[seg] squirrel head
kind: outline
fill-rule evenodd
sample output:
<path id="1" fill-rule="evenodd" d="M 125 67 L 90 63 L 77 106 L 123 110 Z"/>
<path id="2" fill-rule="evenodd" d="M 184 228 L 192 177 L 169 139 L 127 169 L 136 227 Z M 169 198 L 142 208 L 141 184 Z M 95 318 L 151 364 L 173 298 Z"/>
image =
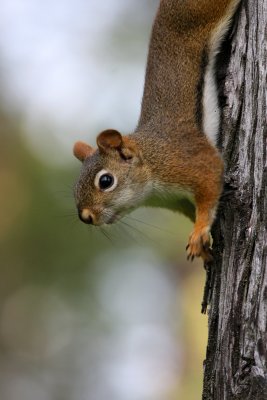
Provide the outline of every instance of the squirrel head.
<path id="1" fill-rule="evenodd" d="M 74 156 L 83 162 L 81 173 L 75 187 L 74 194 L 79 216 L 83 222 L 96 225 L 109 224 L 115 222 L 121 217 L 138 206 L 140 206 L 147 196 L 151 189 L 150 172 L 143 160 L 141 152 L 134 140 L 126 136 L 122 136 L 118 131 L 109 129 L 104 131 L 97 136 L 97 148 L 95 149 L 83 142 L 76 142 L 73 149 Z"/>

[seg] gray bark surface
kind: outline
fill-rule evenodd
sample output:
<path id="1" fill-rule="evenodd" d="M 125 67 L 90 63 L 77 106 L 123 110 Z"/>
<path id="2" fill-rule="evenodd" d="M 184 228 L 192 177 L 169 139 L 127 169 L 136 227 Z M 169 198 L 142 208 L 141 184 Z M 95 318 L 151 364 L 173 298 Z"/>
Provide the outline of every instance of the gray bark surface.
<path id="1" fill-rule="evenodd" d="M 224 112 L 221 139 L 222 152 L 225 162 L 225 180 L 227 189 L 218 212 L 218 217 L 213 230 L 214 263 L 211 267 L 212 283 L 209 314 L 209 334 L 206 358 L 204 365 L 204 379 L 203 400 L 230 400 L 234 399 L 251 400 L 267 400 L 267 155 L 267 123 L 266 119 L 267 107 L 267 0 L 247 0 L 241 7 L 237 17 L 230 58 L 224 89 L 227 99 L 227 103 Z"/>

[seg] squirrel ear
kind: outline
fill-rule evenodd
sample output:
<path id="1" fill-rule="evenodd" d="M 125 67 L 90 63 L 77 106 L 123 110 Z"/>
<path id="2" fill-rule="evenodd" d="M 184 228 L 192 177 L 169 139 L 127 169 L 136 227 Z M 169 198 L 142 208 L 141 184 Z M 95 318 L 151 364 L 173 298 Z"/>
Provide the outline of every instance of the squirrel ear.
<path id="1" fill-rule="evenodd" d="M 120 149 L 122 145 L 123 141 L 122 136 L 118 131 L 112 129 L 108 129 L 99 134 L 97 138 L 97 144 L 99 148 L 99 150 L 105 152 L 110 149 Z"/>
<path id="2" fill-rule="evenodd" d="M 73 149 L 73 153 L 76 158 L 83 162 L 83 161 L 94 153 L 94 149 L 89 145 L 81 141 L 79 141 L 75 143 Z"/>
<path id="3" fill-rule="evenodd" d="M 140 159 L 140 154 L 136 144 L 133 140 L 128 137 L 124 137 L 123 140 L 123 144 L 120 150 L 120 154 L 122 158 L 126 161 L 130 161 L 131 160 L 136 162 L 137 159 L 141 160 Z"/>

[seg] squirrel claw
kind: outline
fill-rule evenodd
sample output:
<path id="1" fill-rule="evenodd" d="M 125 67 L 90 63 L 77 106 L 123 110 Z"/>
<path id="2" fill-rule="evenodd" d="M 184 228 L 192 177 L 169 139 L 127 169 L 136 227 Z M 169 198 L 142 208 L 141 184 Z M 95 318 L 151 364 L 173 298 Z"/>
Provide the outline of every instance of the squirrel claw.
<path id="1" fill-rule="evenodd" d="M 194 230 L 192 234 L 190 235 L 188 245 L 186 246 L 187 256 L 187 260 L 193 261 L 195 257 L 200 257 L 207 263 L 211 262 L 213 259 L 210 247 L 210 239 L 209 234 L 207 229 L 204 229 L 200 230 Z"/>
<path id="2" fill-rule="evenodd" d="M 190 254 L 187 255 L 187 260 L 192 262 L 194 260 L 195 256 Z M 188 249 L 188 246 L 187 247 Z"/>

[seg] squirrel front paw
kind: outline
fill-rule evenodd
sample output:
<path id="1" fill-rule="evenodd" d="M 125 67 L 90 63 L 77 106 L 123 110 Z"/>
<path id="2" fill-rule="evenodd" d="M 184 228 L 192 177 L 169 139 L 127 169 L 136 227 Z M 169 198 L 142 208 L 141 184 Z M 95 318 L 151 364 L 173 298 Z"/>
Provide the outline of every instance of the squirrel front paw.
<path id="1" fill-rule="evenodd" d="M 188 244 L 186 248 L 187 254 L 187 259 L 193 261 L 195 257 L 202 257 L 203 261 L 206 263 L 211 262 L 213 258 L 211 253 L 210 244 L 210 237 L 209 230 L 207 227 L 200 229 L 196 227 L 190 236 Z"/>

